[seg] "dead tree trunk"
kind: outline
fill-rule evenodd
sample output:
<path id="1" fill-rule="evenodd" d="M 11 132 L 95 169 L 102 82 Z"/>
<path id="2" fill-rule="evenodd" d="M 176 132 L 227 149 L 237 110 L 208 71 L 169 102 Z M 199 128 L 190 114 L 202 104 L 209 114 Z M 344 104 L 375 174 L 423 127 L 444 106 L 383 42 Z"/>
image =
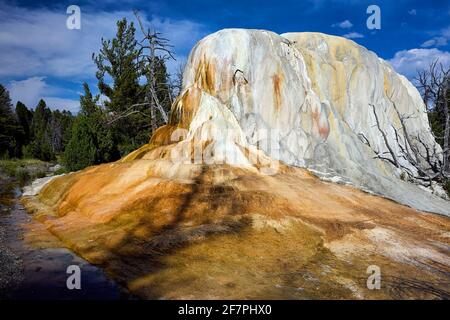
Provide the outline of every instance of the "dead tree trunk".
<path id="1" fill-rule="evenodd" d="M 390 145 L 387 137 L 386 134 L 381 128 L 380 122 L 377 114 L 376 111 L 375 105 L 371 104 L 369 105 L 372 107 L 376 122 L 376 125 L 380 132 L 382 136 L 386 146 L 392 158 L 392 159 L 382 157 L 381 155 L 377 155 L 380 159 L 387 160 L 392 163 L 398 168 L 400 167 L 397 157 L 394 151 Z"/>
<path id="2" fill-rule="evenodd" d="M 450 80 L 447 76 L 446 80 L 445 87 L 443 95 L 443 102 L 445 118 L 444 134 L 443 157 L 443 164 L 444 172 L 447 173 L 450 171 L 449 168 L 450 168 L 449 161 L 449 146 L 450 124 L 450 118 L 448 102 L 450 90 Z"/>
<path id="3" fill-rule="evenodd" d="M 157 112 L 159 112 L 164 123 L 168 123 L 168 114 L 164 109 L 161 102 L 158 97 L 158 85 L 155 71 L 156 69 L 156 64 L 158 59 L 165 60 L 171 59 L 175 60 L 172 52 L 169 48 L 173 47 L 168 44 L 168 40 L 161 37 L 159 32 L 148 30 L 145 29 L 137 11 L 135 9 L 134 13 L 144 37 L 140 43 L 141 49 L 140 47 L 139 57 L 145 71 L 144 73 L 147 81 L 147 86 L 145 92 L 145 98 L 146 102 L 149 106 L 152 132 L 156 130 L 158 126 L 157 119 Z M 162 53 L 162 55 L 158 57 L 158 53 Z"/>

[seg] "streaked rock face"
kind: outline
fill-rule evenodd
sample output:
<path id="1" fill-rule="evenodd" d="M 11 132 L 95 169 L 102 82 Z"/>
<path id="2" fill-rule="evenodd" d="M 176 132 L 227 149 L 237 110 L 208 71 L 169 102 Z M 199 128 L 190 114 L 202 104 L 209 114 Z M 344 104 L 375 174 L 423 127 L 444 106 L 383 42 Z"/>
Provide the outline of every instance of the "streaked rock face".
<path id="1" fill-rule="evenodd" d="M 431 134 L 424 105 L 418 92 L 408 80 L 394 71 L 389 65 L 370 51 L 345 38 L 316 33 L 291 33 L 280 35 L 267 31 L 258 30 L 226 29 L 208 36 L 199 42 L 192 50 L 185 71 L 183 82 L 184 93 L 172 111 L 171 127 L 186 128 L 190 140 L 196 135 L 196 141 L 215 141 L 225 132 L 232 132 L 227 145 L 260 149 L 273 158 L 290 165 L 305 166 L 323 178 L 351 184 L 363 189 L 368 190 L 422 210 L 448 214 L 450 207 L 446 201 L 430 194 L 409 183 L 401 181 L 402 171 L 385 161 L 376 158 L 378 154 L 389 159 L 388 148 L 380 131 L 383 131 L 401 166 L 416 176 L 418 171 L 408 160 L 403 151 L 414 147 L 425 155 L 424 145 L 438 154 L 441 150 Z M 231 147 L 232 164 L 248 165 L 244 156 L 236 156 L 237 148 Z M 421 159 L 417 159 L 425 170 L 428 165 Z M 402 127 L 401 117 L 407 118 Z M 405 138 L 404 132 L 408 133 L 410 140 Z M 220 159 L 228 157 L 222 153 Z M 216 115 L 207 118 L 211 112 Z M 378 116 L 379 127 L 375 124 Z M 166 135 L 164 141 L 171 140 Z"/>

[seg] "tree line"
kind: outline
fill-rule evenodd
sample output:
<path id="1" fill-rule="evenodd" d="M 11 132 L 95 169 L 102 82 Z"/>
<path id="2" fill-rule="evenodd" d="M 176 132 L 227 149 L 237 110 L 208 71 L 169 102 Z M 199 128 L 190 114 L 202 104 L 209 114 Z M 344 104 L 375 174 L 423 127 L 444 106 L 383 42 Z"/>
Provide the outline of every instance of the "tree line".
<path id="1" fill-rule="evenodd" d="M 174 77 L 170 77 L 166 68 L 166 61 L 174 58 L 169 42 L 157 32 L 150 29 L 145 29 L 137 12 L 135 13 L 142 35 L 138 36 L 133 22 L 129 22 L 124 18 L 118 21 L 115 37 L 111 39 L 101 39 L 101 48 L 97 54 L 93 53 L 92 58 L 97 68 L 96 74 L 98 94 L 94 95 L 87 83 L 83 83 L 83 93 L 80 97 L 80 110 L 76 116 L 67 111 L 50 110 L 43 99 L 33 110 L 19 101 L 13 109 L 9 94 L 5 87 L 0 84 L 0 158 L 15 158 L 30 157 L 48 161 L 60 158 L 69 171 L 79 170 L 88 166 L 116 160 L 148 142 L 151 135 L 158 127 L 166 123 L 171 104 L 181 85 L 181 72 Z"/>
<path id="2" fill-rule="evenodd" d="M 29 108 L 19 101 L 13 111 L 11 100 L 8 92 L 3 85 L 0 84 L 0 156 L 3 158 L 35 158 L 47 161 L 55 160 L 57 155 L 63 152 L 65 146 L 71 138 L 71 128 L 75 117 L 68 111 L 50 110 L 46 105 L 45 100 L 40 100 L 34 110 Z"/>

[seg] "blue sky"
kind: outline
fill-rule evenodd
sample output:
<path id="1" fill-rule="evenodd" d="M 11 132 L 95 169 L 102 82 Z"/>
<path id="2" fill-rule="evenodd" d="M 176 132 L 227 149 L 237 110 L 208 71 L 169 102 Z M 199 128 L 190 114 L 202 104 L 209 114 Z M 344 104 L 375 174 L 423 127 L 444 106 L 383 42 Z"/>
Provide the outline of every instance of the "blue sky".
<path id="1" fill-rule="evenodd" d="M 271 30 L 278 33 L 298 31 L 316 31 L 348 37 L 371 50 L 392 64 L 397 71 L 412 79 L 416 70 L 424 67 L 432 60 L 439 58 L 442 63 L 450 66 L 450 1 L 357 1 L 353 0 L 255 1 L 236 0 L 220 1 L 166 1 L 138 0 L 112 1 L 6 1 L 0 0 L 0 82 L 9 89 L 14 102 L 20 100 L 30 107 L 34 107 L 40 98 L 45 98 L 50 108 L 65 108 L 77 112 L 82 82 L 87 81 L 94 90 L 96 84 L 95 68 L 90 55 L 99 50 L 101 37 L 110 38 L 115 34 L 115 21 L 123 16 L 133 19 L 132 9 L 138 9 L 147 24 L 156 28 L 172 41 L 179 61 L 185 60 L 192 46 L 205 35 L 224 28 L 254 28 Z M 81 30 L 66 29 L 66 8 L 73 3 L 81 8 Z M 375 31 L 366 29 L 367 9 L 371 4 L 377 4 L 381 10 L 381 29 Z M 168 70 L 175 70 L 177 62 L 172 62 Z"/>

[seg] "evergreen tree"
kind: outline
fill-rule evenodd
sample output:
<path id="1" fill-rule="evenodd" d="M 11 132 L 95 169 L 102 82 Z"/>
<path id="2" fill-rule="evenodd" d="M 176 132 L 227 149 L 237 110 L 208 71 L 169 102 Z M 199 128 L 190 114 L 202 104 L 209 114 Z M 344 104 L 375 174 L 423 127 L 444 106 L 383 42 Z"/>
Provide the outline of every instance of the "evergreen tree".
<path id="1" fill-rule="evenodd" d="M 79 170 L 91 165 L 117 160 L 120 156 L 117 147 L 117 145 L 111 130 L 106 124 L 106 117 L 104 112 L 97 104 L 99 96 L 93 97 L 88 85 L 84 82 L 84 95 L 80 97 L 80 103 L 81 109 L 73 124 L 71 138 L 65 149 L 64 156 L 64 163 L 67 168 L 72 171 Z"/>
<path id="2" fill-rule="evenodd" d="M 71 138 L 72 128 L 74 121 L 75 118 L 70 111 L 64 110 L 61 113 L 61 117 L 60 121 L 62 129 L 62 133 L 63 139 L 62 137 L 63 152 L 65 147 L 70 140 Z"/>
<path id="3" fill-rule="evenodd" d="M 31 139 L 31 124 L 33 117 L 33 112 L 26 107 L 22 102 L 18 101 L 15 108 L 16 116 L 20 125 L 21 126 L 24 133 L 22 144 L 24 146 L 30 143 Z"/>
<path id="4" fill-rule="evenodd" d="M 24 135 L 23 131 L 19 125 L 12 109 L 12 105 L 9 93 L 4 86 L 0 85 L 0 157 L 19 157 L 21 153 L 20 137 Z"/>
<path id="5" fill-rule="evenodd" d="M 167 114 L 170 112 L 172 98 L 171 97 L 171 89 L 169 84 L 170 82 L 169 75 L 168 75 L 164 59 L 157 57 L 156 56 L 156 60 L 154 73 L 156 81 L 156 94 L 160 103 Z M 160 113 L 157 113 L 157 125 L 160 126 L 164 124 L 164 122 Z"/>
<path id="6" fill-rule="evenodd" d="M 29 153 L 34 157 L 44 161 L 49 161 L 55 159 L 55 154 L 53 148 L 51 144 L 51 135 L 50 124 L 52 113 L 50 109 L 46 105 L 45 101 L 41 99 L 38 104 L 34 112 L 33 117 L 31 124 L 31 130 L 32 142 L 30 145 L 30 149 Z"/>
<path id="7" fill-rule="evenodd" d="M 50 140 L 52 148 L 55 153 L 60 153 L 64 151 L 64 147 L 70 139 L 71 133 L 71 129 L 74 117 L 72 115 L 69 111 L 62 111 L 56 110 L 52 112 L 50 124 Z"/>
<path id="8" fill-rule="evenodd" d="M 79 170 L 96 163 L 96 150 L 94 137 L 91 133 L 91 129 L 88 122 L 84 116 L 79 116 L 75 121 L 73 128 L 72 137 L 65 149 L 64 156 L 64 164 L 68 170 L 73 171 Z"/>
<path id="9" fill-rule="evenodd" d="M 138 103 L 142 99 L 141 88 L 139 81 L 139 67 L 137 61 L 138 54 L 137 43 L 135 37 L 135 29 L 133 23 L 128 24 L 125 18 L 117 22 L 117 32 L 115 37 L 111 40 L 106 40 L 102 39 L 102 48 L 97 56 L 93 55 L 93 58 L 98 68 L 96 75 L 98 82 L 98 87 L 101 94 L 105 95 L 109 99 L 105 103 L 106 111 L 113 114 L 121 113 L 127 110 L 131 106 Z M 146 116 L 139 113 L 136 113 L 131 116 L 123 118 L 113 123 L 113 131 L 119 143 L 119 147 L 122 155 L 127 153 L 139 146 L 142 143 L 136 139 L 140 129 L 137 124 L 143 121 Z M 112 85 L 107 84 L 105 78 L 107 77 L 112 80 Z"/>
<path id="10" fill-rule="evenodd" d="M 158 57 L 155 57 L 156 62 L 153 67 L 153 71 L 151 74 L 148 68 L 151 68 L 150 64 L 141 64 L 141 72 L 149 81 L 154 74 L 155 80 L 155 90 L 158 101 L 162 106 L 167 115 L 170 111 L 172 100 L 169 76 L 166 69 L 165 60 Z M 135 141 L 139 146 L 148 142 L 152 134 L 151 117 L 150 104 L 141 105 L 139 116 L 134 118 L 134 124 L 138 131 L 135 137 Z M 159 111 L 155 109 L 154 112 L 154 117 L 155 127 L 157 128 L 165 124 L 165 121 Z M 152 85 L 148 80 L 142 87 L 144 92 L 151 89 L 147 87 Z"/>

